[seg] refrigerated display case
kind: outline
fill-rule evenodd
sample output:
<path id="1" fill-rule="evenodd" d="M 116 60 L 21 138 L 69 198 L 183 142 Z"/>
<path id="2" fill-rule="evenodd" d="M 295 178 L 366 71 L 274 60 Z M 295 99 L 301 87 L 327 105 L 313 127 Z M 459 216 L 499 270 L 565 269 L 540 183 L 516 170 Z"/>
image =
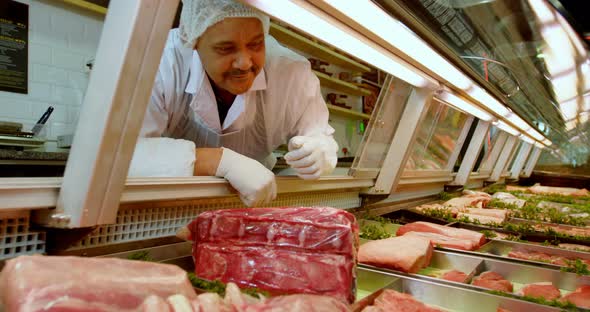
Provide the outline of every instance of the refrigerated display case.
<path id="1" fill-rule="evenodd" d="M 310 182 L 296 177 L 280 159 L 286 147 L 276 150 L 280 166 L 275 169 L 279 197 L 263 207 L 329 206 L 354 212 L 363 230 L 366 218 L 383 217 L 396 228 L 415 221 L 427 221 L 453 228 L 471 229 L 489 235 L 486 246 L 467 252 L 435 245 L 435 270 L 410 275 L 377 267 L 360 267 L 358 273 L 369 301 L 385 285 L 440 307 L 461 310 L 460 305 L 446 302 L 441 294 L 453 294 L 468 302 L 486 301 L 484 309 L 495 311 L 497 307 L 553 311 L 554 307 L 528 302 L 516 293 L 492 294 L 471 284 L 452 283 L 439 279 L 440 272 L 458 268 L 449 264 L 473 262 L 470 279 L 491 268 L 499 270 L 518 287 L 537 282 L 536 275 L 548 276 L 566 294 L 590 283 L 585 277 L 576 284 L 559 266 L 540 261 L 510 258 L 508 253 L 519 248 L 550 255 L 585 258 L 588 252 L 563 250 L 558 244 L 589 245 L 585 235 L 566 234 L 584 230 L 587 216 L 571 216 L 564 206 L 576 214 L 584 214 L 589 199 L 536 194 L 530 189 L 509 191 L 504 184 L 529 183 L 539 159 L 552 163 L 572 159 L 571 154 L 582 151 L 588 128 L 582 120 L 585 113 L 576 109 L 575 131 L 566 131 L 560 102 L 555 102 L 558 87 L 545 75 L 555 70 L 537 55 L 550 52 L 551 40 L 546 37 L 546 23 L 537 11 L 538 1 L 406 1 L 402 0 L 352 1 L 290 0 L 272 1 L 243 0 L 272 18 L 271 33 L 281 44 L 308 58 L 322 89 L 338 144 L 340 164 L 335 173 Z M 244 207 L 233 189 L 223 178 L 207 177 L 126 178 L 140 125 L 147 101 L 166 34 L 178 14 L 177 1 L 115 2 L 95 12 L 107 15 L 64 177 L 54 178 L 0 178 L 0 260 L 31 253 L 126 257 L 138 251 L 147 251 L 159 261 L 177 264 L 191 271 L 190 246 L 175 239 L 176 231 L 204 211 Z M 460 213 L 435 210 L 454 198 L 463 198 L 461 191 L 490 185 L 517 197 L 516 202 L 527 201 L 522 211 L 496 199 L 488 201 L 511 214 L 500 222 L 474 221 L 470 209 L 485 209 L 472 203 L 461 207 Z M 581 54 L 572 35 L 568 35 L 577 67 Z M 539 204 L 561 199 L 556 213 Z M 542 1 L 559 25 L 563 26 L 555 10 Z M 579 137 L 577 146 L 565 139 L 575 132 Z M 372 280 L 384 280 L 382 287 L 368 287 Z M 584 99 L 586 90 L 581 87 L 575 95 Z M 518 269 L 528 273 L 524 276 L 510 273 Z M 85 1 L 67 1 L 71 5 Z M 432 289 L 432 297 L 423 292 Z"/>

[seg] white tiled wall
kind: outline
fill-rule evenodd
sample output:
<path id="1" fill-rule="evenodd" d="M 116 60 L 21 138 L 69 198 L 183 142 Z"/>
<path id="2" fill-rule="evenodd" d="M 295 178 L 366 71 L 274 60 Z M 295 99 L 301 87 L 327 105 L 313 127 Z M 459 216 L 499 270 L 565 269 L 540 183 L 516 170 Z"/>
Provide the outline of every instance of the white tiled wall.
<path id="1" fill-rule="evenodd" d="M 26 95 L 0 91 L 0 120 L 24 123 L 24 129 L 28 131 L 50 105 L 55 109 L 48 122 L 46 135 L 50 138 L 54 138 L 58 135 L 74 132 L 86 87 L 88 83 L 89 73 L 85 64 L 94 57 L 98 45 L 104 17 L 51 0 L 17 0 L 29 5 L 29 91 Z"/>

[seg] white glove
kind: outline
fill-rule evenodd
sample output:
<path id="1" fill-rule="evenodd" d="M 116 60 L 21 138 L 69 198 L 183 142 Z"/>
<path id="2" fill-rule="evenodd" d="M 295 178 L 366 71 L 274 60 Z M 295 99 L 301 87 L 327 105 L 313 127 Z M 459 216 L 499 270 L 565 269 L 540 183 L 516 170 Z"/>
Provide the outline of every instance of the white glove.
<path id="1" fill-rule="evenodd" d="M 289 151 L 284 157 L 286 161 L 292 168 L 296 170 L 297 174 L 300 178 L 308 180 L 317 179 L 322 175 L 330 174 L 335 168 L 337 161 L 337 144 L 331 136 L 325 136 L 298 136 L 291 138 L 288 145 Z"/>
<path id="2" fill-rule="evenodd" d="M 223 148 L 221 159 L 216 172 L 216 176 L 223 177 L 239 192 L 240 199 L 246 206 L 250 207 L 270 202 L 276 198 L 277 189 L 275 179 L 273 172 L 269 170 L 256 160 L 246 157 L 227 148 Z"/>

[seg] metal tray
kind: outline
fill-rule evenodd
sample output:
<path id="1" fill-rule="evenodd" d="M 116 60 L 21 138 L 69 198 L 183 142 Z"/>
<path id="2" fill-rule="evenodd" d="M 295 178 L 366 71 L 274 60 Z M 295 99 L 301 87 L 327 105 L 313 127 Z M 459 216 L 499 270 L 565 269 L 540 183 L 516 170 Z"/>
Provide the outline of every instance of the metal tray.
<path id="1" fill-rule="evenodd" d="M 590 253 L 546 246 L 519 242 L 492 239 L 478 250 L 473 252 L 479 254 L 483 253 L 488 255 L 507 260 L 513 261 L 534 263 L 540 265 L 554 267 L 560 270 L 561 266 L 544 262 L 531 260 L 512 258 L 507 255 L 513 249 L 517 248 L 520 250 L 534 251 L 541 252 L 551 255 L 562 256 L 571 259 L 575 259 L 590 260 Z"/>
<path id="2" fill-rule="evenodd" d="M 563 295 L 570 292 L 583 285 L 590 285 L 590 276 L 579 276 L 573 273 L 562 272 L 553 268 L 546 268 L 525 264 L 500 260 L 483 258 L 476 256 L 455 253 L 443 251 L 434 251 L 431 263 L 429 267 L 415 274 L 404 274 L 422 279 L 469 288 L 485 290 L 486 289 L 468 284 L 472 278 L 486 271 L 493 271 L 500 274 L 514 284 L 514 293 L 517 293 L 524 285 L 539 282 L 550 282 L 562 291 Z M 440 276 L 446 272 L 453 269 L 461 271 L 468 275 L 466 283 L 460 283 L 441 279 Z M 401 273 L 401 272 L 363 264 L 360 266 L 374 270 L 392 273 Z M 438 270 L 441 274 L 438 276 L 427 275 L 422 272 L 435 272 Z"/>
<path id="3" fill-rule="evenodd" d="M 540 312 L 559 311 L 559 309 L 553 307 L 541 305 L 512 298 L 500 296 L 474 290 L 457 287 L 420 279 L 414 277 L 393 273 L 387 273 L 375 270 L 369 268 L 359 267 L 357 272 L 359 288 L 366 283 L 372 286 L 371 290 L 375 289 L 380 285 L 387 284 L 383 287 L 373 292 L 369 295 L 358 301 L 353 305 L 353 311 L 360 311 L 365 307 L 373 302 L 384 289 L 391 289 L 412 295 L 416 299 L 424 303 L 447 311 L 458 312 L 469 311 L 488 312 L 495 312 L 500 307 L 513 311 L 533 311 Z M 374 280 L 380 282 L 372 284 Z"/>

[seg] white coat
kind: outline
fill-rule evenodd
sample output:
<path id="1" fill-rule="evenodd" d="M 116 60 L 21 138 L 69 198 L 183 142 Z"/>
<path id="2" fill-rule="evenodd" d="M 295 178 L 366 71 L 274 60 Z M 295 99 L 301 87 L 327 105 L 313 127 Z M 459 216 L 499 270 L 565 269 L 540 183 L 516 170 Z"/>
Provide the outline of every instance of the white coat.
<path id="1" fill-rule="evenodd" d="M 328 123 L 329 114 L 324 100 L 321 95 L 319 81 L 310 68 L 309 62 L 304 58 L 281 46 L 270 35 L 266 39 L 266 63 L 247 92 L 236 97 L 222 126 L 220 122 L 215 95 L 196 51 L 184 46 L 179 36 L 178 29 L 173 29 L 169 34 L 163 54 L 140 135 L 144 137 L 167 137 L 193 141 L 197 147 L 227 147 L 241 154 L 259 161 L 271 169 L 275 162 L 272 151 L 282 144 L 286 144 L 291 137 L 299 135 L 326 135 L 331 141 L 334 130 Z"/>

